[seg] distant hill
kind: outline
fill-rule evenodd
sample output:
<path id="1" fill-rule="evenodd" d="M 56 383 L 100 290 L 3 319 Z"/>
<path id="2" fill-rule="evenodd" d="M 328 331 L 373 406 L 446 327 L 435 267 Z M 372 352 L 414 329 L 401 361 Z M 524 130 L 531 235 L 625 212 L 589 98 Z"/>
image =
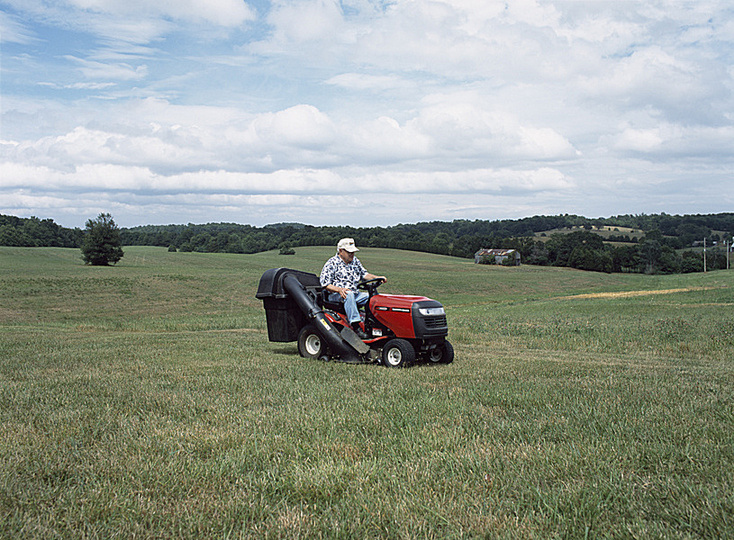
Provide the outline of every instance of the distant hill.
<path id="1" fill-rule="evenodd" d="M 520 251 L 523 263 L 572 267 L 590 270 L 617 272 L 677 272 L 698 271 L 702 257 L 694 251 L 684 252 L 705 239 L 714 259 L 706 265 L 710 269 L 726 266 L 725 254 L 719 246 L 734 234 L 734 213 L 683 215 L 662 214 L 623 215 L 606 218 L 588 218 L 576 215 L 538 216 L 513 220 L 464 220 L 425 222 L 384 227 L 356 228 L 352 227 L 314 226 L 297 223 L 279 223 L 260 227 L 231 223 L 218 223 L 156 226 L 150 225 L 120 229 L 123 245 L 163 246 L 182 251 L 248 253 L 315 245 L 335 245 L 342 236 L 354 237 L 359 245 L 417 251 L 469 258 L 481 248 L 511 248 Z M 51 219 L 25 218 L 0 215 L 0 245 L 79 247 L 84 231 L 59 227 Z"/>

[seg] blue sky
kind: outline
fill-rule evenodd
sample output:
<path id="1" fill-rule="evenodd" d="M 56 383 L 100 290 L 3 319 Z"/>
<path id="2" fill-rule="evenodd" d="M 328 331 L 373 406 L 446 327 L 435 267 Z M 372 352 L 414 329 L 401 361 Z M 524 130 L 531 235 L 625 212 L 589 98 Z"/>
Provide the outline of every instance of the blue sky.
<path id="1" fill-rule="evenodd" d="M 101 212 L 111 212 L 119 226 L 182 223 L 233 222 L 257 225 L 294 221 L 317 225 L 381 226 L 432 220 L 520 218 L 533 215 L 570 213 L 593 217 L 632 213 L 710 213 L 732 211 L 734 204 L 734 9 L 728 1 L 341 0 L 0 0 L 0 113 L 0 214 L 49 218 L 65 226 L 78 227 Z"/>

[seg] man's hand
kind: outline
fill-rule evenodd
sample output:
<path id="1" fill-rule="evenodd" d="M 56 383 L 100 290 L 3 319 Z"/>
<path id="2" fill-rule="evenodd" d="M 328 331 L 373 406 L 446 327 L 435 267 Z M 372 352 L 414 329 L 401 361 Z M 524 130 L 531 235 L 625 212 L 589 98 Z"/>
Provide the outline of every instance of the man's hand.
<path id="1" fill-rule="evenodd" d="M 349 294 L 349 288 L 339 287 L 331 284 L 325 287 L 329 292 L 338 293 L 341 297 L 342 299 L 346 299 L 348 292 Z"/>

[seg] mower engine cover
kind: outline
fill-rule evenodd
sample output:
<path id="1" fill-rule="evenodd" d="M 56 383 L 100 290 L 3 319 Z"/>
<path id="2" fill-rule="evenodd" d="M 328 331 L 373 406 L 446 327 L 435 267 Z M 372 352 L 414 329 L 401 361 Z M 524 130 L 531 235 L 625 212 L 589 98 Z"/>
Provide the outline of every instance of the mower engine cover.
<path id="1" fill-rule="evenodd" d="M 372 297 L 370 304 L 370 309 L 376 320 L 394 332 L 397 337 L 409 339 L 427 339 L 447 336 L 449 332 L 444 308 L 441 303 L 423 296 L 415 296 L 379 294 Z"/>

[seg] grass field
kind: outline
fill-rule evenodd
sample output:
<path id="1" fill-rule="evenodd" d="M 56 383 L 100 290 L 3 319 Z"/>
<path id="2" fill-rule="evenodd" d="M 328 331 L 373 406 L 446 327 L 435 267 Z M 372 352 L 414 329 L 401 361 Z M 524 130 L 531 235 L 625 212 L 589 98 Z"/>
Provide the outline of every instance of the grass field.
<path id="1" fill-rule="evenodd" d="M 318 273 L 332 248 L 298 248 L 296 256 L 171 253 L 159 248 L 128 247 L 116 268 L 84 267 L 79 250 L 0 248 L 0 538 L 734 538 L 734 272 L 670 276 L 609 275 L 554 268 L 483 266 L 462 259 L 366 248 L 359 255 L 369 270 L 390 277 L 382 292 L 429 295 L 445 304 L 457 360 L 451 365 L 418 365 L 402 370 L 301 359 L 294 344 L 268 343 L 262 303 L 254 298 L 261 273 L 270 267 L 287 266 Z"/>

